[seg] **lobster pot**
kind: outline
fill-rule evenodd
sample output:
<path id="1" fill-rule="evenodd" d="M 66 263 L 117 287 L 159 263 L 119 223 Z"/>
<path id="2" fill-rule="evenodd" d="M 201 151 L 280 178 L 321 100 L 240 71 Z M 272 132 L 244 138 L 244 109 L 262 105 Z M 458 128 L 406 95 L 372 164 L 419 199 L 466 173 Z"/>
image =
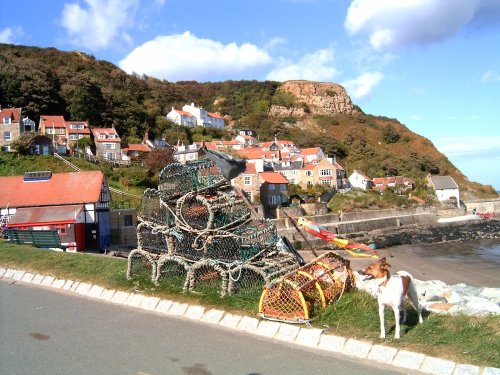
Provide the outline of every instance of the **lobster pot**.
<path id="1" fill-rule="evenodd" d="M 194 161 L 186 165 L 178 163 L 173 163 L 167 166 L 161 171 L 159 181 L 159 190 L 165 193 L 166 197 L 169 199 L 183 195 L 191 191 L 198 191 L 213 188 L 227 182 L 218 167 L 212 162 L 207 159 Z"/>
<path id="2" fill-rule="evenodd" d="M 315 278 L 321 286 L 327 303 L 331 303 L 344 292 L 348 292 L 353 290 L 356 288 L 354 275 L 350 266 L 350 261 L 345 259 L 333 252 L 328 252 L 312 261 L 312 262 L 304 267 L 304 270 L 314 276 Z"/>
<path id="3" fill-rule="evenodd" d="M 244 238 L 242 245 L 251 247 L 252 246 L 257 246 L 262 249 L 267 247 L 271 249 L 276 249 L 276 229 L 274 225 L 271 221 L 265 220 L 258 221 L 254 219 L 253 221 L 241 226 L 234 231 L 234 233 Z"/>
<path id="4" fill-rule="evenodd" d="M 188 193 L 177 200 L 176 209 L 177 216 L 184 226 L 190 227 L 194 230 L 224 228 L 229 230 L 238 226 L 250 217 L 250 212 L 241 199 L 236 199 L 233 195 L 220 193 L 216 195 L 212 195 L 205 192 L 201 194 Z"/>
<path id="5" fill-rule="evenodd" d="M 191 264 L 184 258 L 182 257 L 165 255 L 160 258 L 157 263 L 157 274 L 156 278 L 155 283 L 158 284 L 162 281 L 172 287 L 176 287 L 181 291 L 186 281 L 187 274 Z"/>
<path id="6" fill-rule="evenodd" d="M 166 253 L 168 252 L 167 241 L 166 235 L 159 231 L 163 228 L 149 222 L 141 222 L 137 227 L 138 248 L 145 251 L 157 254 Z"/>
<path id="7" fill-rule="evenodd" d="M 162 225 L 171 226 L 175 223 L 175 218 L 167 207 L 165 202 L 163 202 L 161 194 L 158 190 L 154 189 L 146 189 L 142 196 L 139 208 L 138 213 L 140 220 L 145 221 L 149 221 L 158 224 Z"/>
<path id="8" fill-rule="evenodd" d="M 228 281 L 227 271 L 223 267 L 212 261 L 208 260 L 202 260 L 192 265 L 188 273 L 188 290 L 193 291 L 197 291 L 203 293 L 210 293 L 210 291 L 219 291 L 220 295 L 224 297 L 227 293 Z"/>
<path id="9" fill-rule="evenodd" d="M 270 286 L 266 286 L 262 292 L 259 304 L 259 316 L 266 319 L 277 320 L 292 323 L 302 323 L 310 321 L 313 305 L 311 301 L 307 299 L 300 285 L 294 279 L 283 278 L 275 282 Z"/>
<path id="10" fill-rule="evenodd" d="M 169 231 L 169 235 L 173 240 L 175 251 L 175 255 L 181 256 L 193 260 L 198 260 L 204 258 L 204 240 L 195 233 L 177 228 L 173 228 Z"/>
<path id="11" fill-rule="evenodd" d="M 335 253 L 329 252 L 313 260 L 304 266 L 295 269 L 273 282 L 263 290 L 259 306 L 259 313 L 264 318 L 292 322 L 301 322 L 309 320 L 313 309 L 323 307 L 332 302 L 344 292 L 355 289 L 354 279 L 349 261 L 344 259 Z M 299 315 L 298 302 L 304 315 Z"/>
<path id="12" fill-rule="evenodd" d="M 248 264 L 243 264 L 229 270 L 229 293 L 233 294 L 237 293 L 241 296 L 247 296 L 251 298 L 255 297 L 258 298 L 265 283 L 265 272 L 254 265 Z"/>

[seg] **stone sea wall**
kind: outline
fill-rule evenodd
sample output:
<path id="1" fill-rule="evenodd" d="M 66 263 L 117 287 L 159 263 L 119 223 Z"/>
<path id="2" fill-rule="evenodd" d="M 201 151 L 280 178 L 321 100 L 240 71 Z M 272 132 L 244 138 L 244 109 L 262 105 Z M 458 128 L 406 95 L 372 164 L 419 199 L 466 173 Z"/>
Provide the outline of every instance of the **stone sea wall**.
<path id="1" fill-rule="evenodd" d="M 379 229 L 364 233 L 355 233 L 344 236 L 352 240 L 367 243 L 374 243 L 379 248 L 384 248 L 392 246 L 421 243 L 434 243 L 450 241 L 469 241 L 483 239 L 495 239 L 500 238 L 500 220 L 485 220 L 470 222 L 457 222 L 428 225 L 412 225 L 407 227 L 397 228 Z"/>

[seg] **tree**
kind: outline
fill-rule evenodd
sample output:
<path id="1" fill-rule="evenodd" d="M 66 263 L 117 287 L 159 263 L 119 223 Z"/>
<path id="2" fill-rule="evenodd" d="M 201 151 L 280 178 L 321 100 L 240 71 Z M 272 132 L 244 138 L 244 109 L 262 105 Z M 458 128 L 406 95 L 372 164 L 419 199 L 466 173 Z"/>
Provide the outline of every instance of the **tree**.
<path id="1" fill-rule="evenodd" d="M 385 125 L 382 131 L 382 138 L 384 142 L 388 144 L 392 143 L 396 143 L 399 140 L 400 136 L 399 134 L 393 126 L 389 124 L 388 124 L 386 125 Z"/>
<path id="2" fill-rule="evenodd" d="M 16 150 L 20 155 L 26 155 L 30 154 L 31 151 L 35 141 L 36 137 L 40 135 L 39 133 L 35 132 L 25 132 L 20 135 L 18 139 L 14 140 L 11 144 L 12 148 Z"/>
<path id="3" fill-rule="evenodd" d="M 160 172 L 164 167 L 174 162 L 175 160 L 173 156 L 173 151 L 169 148 L 157 148 L 150 152 L 145 158 L 143 162 L 147 169 L 150 174 L 156 174 Z"/>

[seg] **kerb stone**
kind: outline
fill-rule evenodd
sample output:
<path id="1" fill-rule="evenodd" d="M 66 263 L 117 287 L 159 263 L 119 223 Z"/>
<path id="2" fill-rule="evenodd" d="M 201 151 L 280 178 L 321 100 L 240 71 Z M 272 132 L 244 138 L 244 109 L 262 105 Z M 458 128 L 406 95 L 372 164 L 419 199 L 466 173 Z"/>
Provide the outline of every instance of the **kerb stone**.
<path id="1" fill-rule="evenodd" d="M 45 276 L 42 281 L 41 284 L 43 286 L 51 286 L 52 282 L 53 284 L 54 278 L 55 277 L 49 276 Z"/>
<path id="2" fill-rule="evenodd" d="M 129 293 L 122 291 L 116 291 L 110 301 L 114 303 L 121 304 L 123 304 L 128 297 L 129 295 Z"/>
<path id="3" fill-rule="evenodd" d="M 396 366 L 415 370 L 419 369 L 423 361 L 425 356 L 424 354 L 412 352 L 404 350 L 400 350 L 397 354 L 392 364 Z"/>
<path id="4" fill-rule="evenodd" d="M 373 345 L 368 355 L 368 359 L 387 364 L 391 364 L 397 352 L 396 348 L 389 347 L 381 345 Z"/>
<path id="5" fill-rule="evenodd" d="M 51 285 L 52 288 L 61 289 L 64 285 L 66 281 L 67 280 L 61 279 L 56 279 Z"/>
<path id="6" fill-rule="evenodd" d="M 115 290 L 104 289 L 103 291 L 98 298 L 98 299 L 110 302 L 111 301 L 113 296 L 116 292 Z"/>
<path id="7" fill-rule="evenodd" d="M 168 314 L 168 312 L 173 302 L 170 300 L 160 300 L 160 301 L 156 307 L 155 306 L 155 311 L 162 314 Z"/>
<path id="8" fill-rule="evenodd" d="M 218 324 L 222 318 L 224 314 L 224 311 L 216 309 L 211 309 L 207 311 L 206 311 L 201 319 L 204 323 L 205 322 L 213 324 Z"/>
<path id="9" fill-rule="evenodd" d="M 293 342 L 297 336 L 300 330 L 300 327 L 294 325 L 286 324 L 282 324 L 279 329 L 275 337 L 276 338 L 280 340 L 291 342 Z"/>
<path id="10" fill-rule="evenodd" d="M 420 371 L 431 374 L 438 375 L 450 375 L 452 374 L 456 364 L 455 362 L 434 357 L 426 356 L 421 366 Z"/>
<path id="11" fill-rule="evenodd" d="M 477 366 L 465 364 L 457 364 L 453 373 L 453 375 L 479 375 L 480 373 L 480 368 Z"/>
<path id="12" fill-rule="evenodd" d="M 12 278 L 13 276 L 16 271 L 16 270 L 11 269 L 7 269 L 4 275 L 5 278 Z"/>
<path id="13" fill-rule="evenodd" d="M 228 314 L 225 314 L 221 321 L 218 323 L 222 326 L 235 329 L 237 326 L 242 317 L 238 315 L 232 314 L 226 313 Z"/>
<path id="14" fill-rule="evenodd" d="M 243 316 L 237 326 L 237 329 L 248 332 L 255 332 L 259 323 L 258 319 L 246 316 Z"/>
<path id="15" fill-rule="evenodd" d="M 301 328 L 294 342 L 297 344 L 310 347 L 315 347 L 319 344 L 320 337 L 323 331 L 321 329 L 309 328 Z"/>
<path id="16" fill-rule="evenodd" d="M 279 329 L 282 323 L 273 321 L 265 320 L 261 320 L 259 324 L 255 333 L 262 336 L 269 337 L 271 338 L 275 336 Z"/>
<path id="17" fill-rule="evenodd" d="M 70 280 L 66 280 L 66 281 L 62 289 L 65 290 L 70 290 L 74 282 L 75 281 Z"/>
<path id="18" fill-rule="evenodd" d="M 75 289 L 76 293 L 83 295 L 87 295 L 87 294 L 90 290 L 92 286 L 91 284 L 85 283 L 80 283 L 78 287 Z"/>
<path id="19" fill-rule="evenodd" d="M 168 309 L 168 314 L 176 316 L 183 316 L 186 311 L 188 307 L 188 303 L 173 302 L 169 310 Z"/>
<path id="20" fill-rule="evenodd" d="M 95 298 L 99 298 L 99 297 L 102 293 L 104 289 L 104 288 L 97 285 L 92 285 L 87 295 L 88 297 Z"/>
<path id="21" fill-rule="evenodd" d="M 195 305 L 189 305 L 184 315 L 184 317 L 188 318 L 192 320 L 200 320 L 202 317 L 204 313 L 205 308 L 201 306 Z"/>
<path id="22" fill-rule="evenodd" d="M 153 311 L 154 311 L 160 300 L 158 297 L 146 296 L 142 301 L 139 307 L 144 310 Z"/>
<path id="23" fill-rule="evenodd" d="M 27 272 L 26 272 L 21 280 L 21 281 L 29 283 L 31 283 L 35 275 L 31 273 Z"/>
<path id="24" fill-rule="evenodd" d="M 372 344 L 367 342 L 362 341 L 353 339 L 348 339 L 344 346 L 343 351 L 343 353 L 349 355 L 354 356 L 360 358 L 366 358 L 372 347 Z"/>
<path id="25" fill-rule="evenodd" d="M 483 369 L 482 375 L 500 375 L 500 368 L 486 367 Z"/>
<path id="26" fill-rule="evenodd" d="M 17 270 L 13 275 L 12 277 L 14 280 L 21 281 L 23 276 L 24 276 L 25 272 L 26 271 L 21 271 Z"/>
<path id="27" fill-rule="evenodd" d="M 144 295 L 140 294 L 132 293 L 130 293 L 126 300 L 123 303 L 124 305 L 134 307 L 138 307 L 141 305 L 140 304 L 144 298 Z"/>
<path id="28" fill-rule="evenodd" d="M 31 282 L 33 284 L 40 285 L 44 278 L 44 275 L 36 274 L 33 278 Z"/>
<path id="29" fill-rule="evenodd" d="M 332 335 L 327 335 L 323 334 L 320 338 L 320 343 L 319 341 L 318 347 L 322 349 L 335 352 L 339 352 L 339 353 L 343 352 L 343 348 L 347 340 L 343 337 Z"/>

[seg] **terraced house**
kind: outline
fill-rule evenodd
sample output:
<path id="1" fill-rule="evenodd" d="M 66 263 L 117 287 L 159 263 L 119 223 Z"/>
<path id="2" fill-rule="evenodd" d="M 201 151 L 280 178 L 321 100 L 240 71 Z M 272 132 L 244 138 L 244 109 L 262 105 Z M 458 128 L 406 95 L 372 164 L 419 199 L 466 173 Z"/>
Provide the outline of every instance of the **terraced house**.
<path id="1" fill-rule="evenodd" d="M 7 152 L 13 151 L 12 147 L 12 143 L 19 138 L 22 133 L 31 131 L 35 131 L 35 123 L 26 117 L 22 117 L 22 108 L 6 108 L 2 109 L 0 106 L 0 149 Z"/>
<path id="2" fill-rule="evenodd" d="M 101 158 L 112 161 L 122 161 L 121 140 L 114 126 L 110 128 L 93 128 L 92 131 L 94 137 L 94 141 L 96 148 L 96 157 Z"/>

